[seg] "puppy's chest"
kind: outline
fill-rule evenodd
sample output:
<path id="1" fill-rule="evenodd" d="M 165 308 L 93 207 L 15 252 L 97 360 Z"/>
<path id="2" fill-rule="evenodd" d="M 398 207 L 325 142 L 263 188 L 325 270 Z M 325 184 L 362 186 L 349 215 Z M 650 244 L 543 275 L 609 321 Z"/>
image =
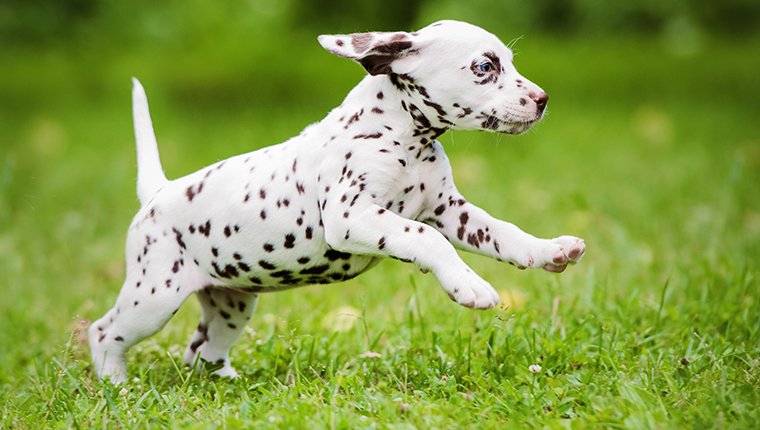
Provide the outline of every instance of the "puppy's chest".
<path id="1" fill-rule="evenodd" d="M 344 211 L 344 217 L 353 211 L 355 205 L 370 202 L 407 218 L 415 219 L 424 207 L 427 195 L 430 191 L 433 179 L 429 173 L 435 160 L 435 148 L 418 145 L 411 145 L 405 148 L 396 142 L 378 142 L 374 145 L 366 144 L 348 151 L 343 162 L 332 166 L 321 176 L 330 178 L 322 188 L 323 196 L 332 205 L 327 205 L 326 209 Z"/>

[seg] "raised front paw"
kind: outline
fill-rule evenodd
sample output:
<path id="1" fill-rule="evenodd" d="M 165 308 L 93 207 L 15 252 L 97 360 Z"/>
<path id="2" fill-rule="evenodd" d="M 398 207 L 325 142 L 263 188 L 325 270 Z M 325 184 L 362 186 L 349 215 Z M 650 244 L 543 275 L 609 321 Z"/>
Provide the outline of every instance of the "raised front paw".
<path id="1" fill-rule="evenodd" d="M 511 263 L 521 269 L 530 268 L 542 268 L 547 271 L 559 273 L 564 271 L 568 264 L 574 264 L 582 257 L 585 252 L 585 244 L 583 240 L 579 238 L 571 236 L 561 236 L 556 238 L 548 240 L 542 240 L 536 245 L 523 254 L 514 259 Z"/>
<path id="2" fill-rule="evenodd" d="M 541 267 L 546 270 L 552 272 L 563 272 L 566 268 L 568 264 L 575 264 L 582 257 L 585 252 L 585 244 L 583 240 L 579 238 L 571 236 L 560 236 L 549 241 L 550 246 L 547 247 Z"/>
<path id="3" fill-rule="evenodd" d="M 481 278 L 470 269 L 468 268 L 455 273 L 449 273 L 438 278 L 447 293 L 452 300 L 466 307 L 478 309 L 488 309 L 497 306 L 500 302 L 500 297 L 490 284 Z"/>

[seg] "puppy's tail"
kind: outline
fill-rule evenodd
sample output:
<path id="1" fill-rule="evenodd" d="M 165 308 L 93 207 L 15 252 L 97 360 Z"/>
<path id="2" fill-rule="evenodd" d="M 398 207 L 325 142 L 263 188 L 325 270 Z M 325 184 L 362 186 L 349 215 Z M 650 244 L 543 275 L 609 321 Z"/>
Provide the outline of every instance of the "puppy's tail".
<path id="1" fill-rule="evenodd" d="M 142 207 L 148 203 L 154 196 L 168 181 L 163 171 L 148 106 L 147 96 L 141 84 L 136 78 L 132 78 L 133 84 L 133 117 L 136 142 L 138 170 L 137 187 L 137 195 Z"/>

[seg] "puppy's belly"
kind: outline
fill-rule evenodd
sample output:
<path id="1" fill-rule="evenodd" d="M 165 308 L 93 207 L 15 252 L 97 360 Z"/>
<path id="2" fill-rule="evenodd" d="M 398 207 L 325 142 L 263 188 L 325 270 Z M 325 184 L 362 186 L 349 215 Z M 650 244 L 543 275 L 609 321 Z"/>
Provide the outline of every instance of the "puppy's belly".
<path id="1" fill-rule="evenodd" d="M 372 256 L 346 254 L 330 249 L 324 239 L 324 231 L 317 218 L 305 217 L 299 222 L 300 208 L 296 213 L 262 219 L 258 216 L 240 217 L 235 221 L 216 226 L 212 225 L 209 237 L 198 230 L 198 226 L 194 226 L 195 233 L 184 234 L 188 254 L 200 270 L 216 280 L 216 285 L 240 288 L 252 291 L 273 291 L 305 285 L 331 283 L 351 279 L 372 267 L 378 259 Z"/>
<path id="2" fill-rule="evenodd" d="M 314 246 L 295 246 L 285 252 L 253 255 L 249 258 L 240 253 L 233 253 L 232 257 L 220 255 L 209 261 L 207 266 L 202 268 L 221 285 L 257 292 L 268 292 L 308 285 L 332 283 L 350 279 L 373 267 L 380 259 L 375 257 L 349 254 L 329 249 L 325 243 L 315 252 Z M 318 245 L 321 240 L 311 245 Z"/>

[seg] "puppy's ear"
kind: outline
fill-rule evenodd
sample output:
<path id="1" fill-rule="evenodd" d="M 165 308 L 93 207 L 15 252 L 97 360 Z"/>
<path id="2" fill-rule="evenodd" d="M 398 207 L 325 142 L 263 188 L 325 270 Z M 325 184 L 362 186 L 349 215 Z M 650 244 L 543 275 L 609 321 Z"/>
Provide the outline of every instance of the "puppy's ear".
<path id="1" fill-rule="evenodd" d="M 322 35 L 318 37 L 319 43 L 327 50 L 333 54 L 359 62 L 371 75 L 388 74 L 393 72 L 392 63 L 416 51 L 410 34 L 403 32 L 372 32 L 370 33 L 357 33 L 345 35 Z"/>

